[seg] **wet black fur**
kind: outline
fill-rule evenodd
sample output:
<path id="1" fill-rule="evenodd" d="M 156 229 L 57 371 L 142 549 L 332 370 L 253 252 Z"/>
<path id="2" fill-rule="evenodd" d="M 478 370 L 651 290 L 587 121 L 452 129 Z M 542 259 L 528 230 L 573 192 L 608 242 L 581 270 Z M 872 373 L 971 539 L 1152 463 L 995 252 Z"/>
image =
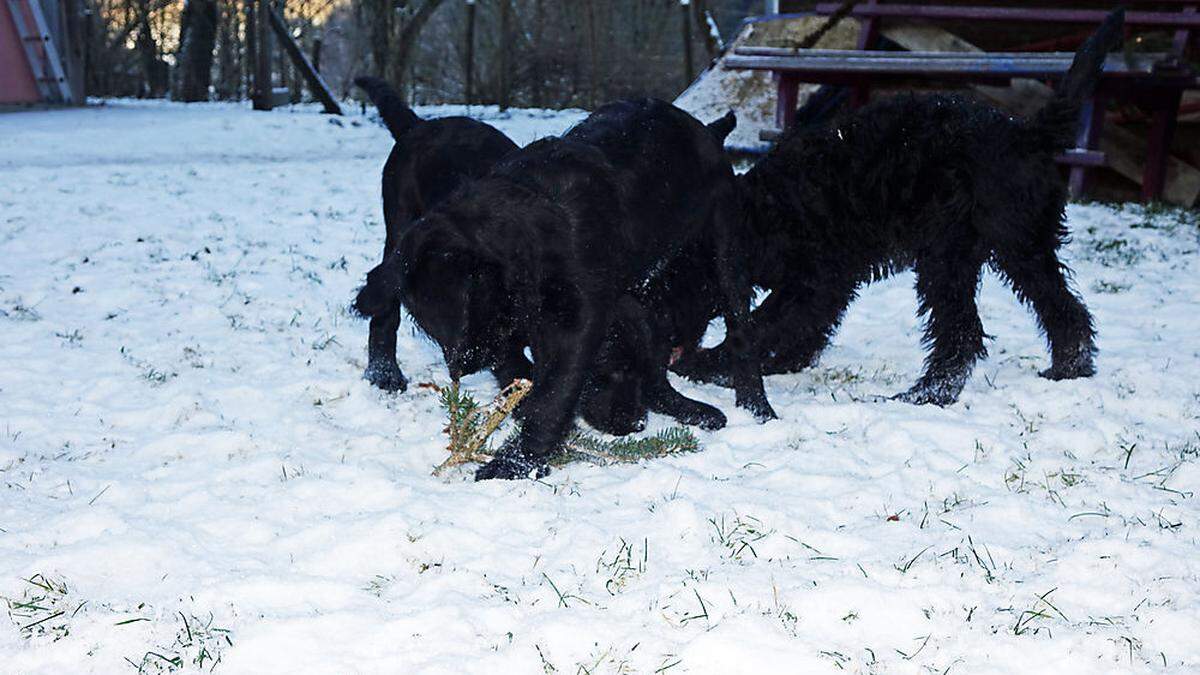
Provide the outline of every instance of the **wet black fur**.
<path id="1" fill-rule="evenodd" d="M 726 420 L 724 414 L 714 407 L 682 396 L 667 381 L 667 367 L 672 360 L 696 349 L 712 317 L 721 315 L 724 305 L 712 254 L 704 246 L 693 246 L 678 255 L 660 271 L 627 293 L 618 301 L 608 337 L 601 349 L 581 401 L 581 415 L 592 427 L 617 435 L 642 430 L 648 410 L 667 415 L 685 424 L 697 425 L 709 430 L 724 427 Z M 706 126 L 721 145 L 736 125 L 736 117 L 732 112 Z"/>
<path id="2" fill-rule="evenodd" d="M 898 398 L 909 402 L 947 405 L 956 401 L 977 359 L 985 356 L 984 333 L 975 302 L 983 264 L 990 264 L 1034 312 L 1050 344 L 1052 363 L 1042 376 L 1055 380 L 1093 375 L 1095 348 L 1092 317 L 1068 283 L 1069 272 L 1056 256 L 1068 233 L 1063 222 L 1067 191 L 1052 156 L 1073 143 L 1081 100 L 1093 91 L 1105 55 L 1119 44 L 1124 13 L 1118 11 L 1081 47 L 1055 98 L 1031 120 L 1020 120 L 987 105 L 958 96 L 898 96 L 877 102 L 826 125 L 796 125 L 741 180 L 750 201 L 757 246 L 754 281 L 772 292 L 754 314 L 755 340 L 765 374 L 793 372 L 811 365 L 828 342 L 861 285 L 913 267 L 929 353 L 921 379 Z M 676 365 L 679 372 L 696 379 L 720 382 L 727 354 L 720 348 L 700 352 Z"/>
<path id="3" fill-rule="evenodd" d="M 647 99 L 605 105 L 560 139 L 543 139 L 507 157 L 486 177 L 468 183 L 410 227 L 381 265 L 372 270 L 355 306 L 370 317 L 398 296 L 422 330 L 441 346 L 453 377 L 487 368 L 520 376 L 529 365 L 522 353 L 526 341 L 531 347 L 533 390 L 522 406 L 525 421 L 513 443 L 477 473 L 477 479 L 522 477 L 542 468 L 568 431 L 611 325 L 623 310 L 623 296 L 655 278 L 676 257 L 695 246 L 714 261 L 728 333 L 732 378 L 738 403 L 762 419 L 773 417 L 745 332 L 751 289 L 742 243 L 746 235 L 732 170 L 713 134 L 691 116 L 665 102 Z"/>
<path id="4" fill-rule="evenodd" d="M 384 256 L 395 247 L 404 231 L 430 208 L 440 202 L 465 181 L 484 175 L 502 158 L 517 149 L 516 145 L 502 133 L 488 124 L 466 117 L 452 117 L 422 120 L 403 101 L 399 94 L 386 82 L 377 78 L 359 77 L 354 82 L 366 92 L 376 106 L 385 125 L 393 136 L 395 143 L 383 169 L 382 178 L 383 211 L 386 229 Z M 400 321 L 399 302 L 393 302 L 371 317 L 368 346 L 368 364 L 364 376 L 373 384 L 387 391 L 405 391 L 408 382 L 396 361 L 396 336 Z"/>

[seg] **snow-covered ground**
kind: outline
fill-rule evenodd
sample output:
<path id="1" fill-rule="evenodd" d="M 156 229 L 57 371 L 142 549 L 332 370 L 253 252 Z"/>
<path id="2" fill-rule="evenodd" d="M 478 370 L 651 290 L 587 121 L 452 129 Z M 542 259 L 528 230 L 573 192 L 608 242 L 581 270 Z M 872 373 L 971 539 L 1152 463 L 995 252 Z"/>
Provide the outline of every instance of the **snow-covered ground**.
<path id="1" fill-rule="evenodd" d="M 873 398 L 905 389 L 919 373 L 922 355 L 909 275 L 868 288 L 816 369 L 766 382 L 780 420 L 761 426 L 734 406 L 731 392 L 678 381 L 682 391 L 722 407 L 730 427 L 700 436 L 702 452 L 638 465 L 564 467 L 542 481 L 472 483 L 466 470 L 441 480 L 429 472 L 444 456 L 443 417 L 432 394 L 418 389 L 390 397 L 363 382 L 366 325 L 346 312 L 353 292 L 381 250 L 378 172 L 391 144 L 387 132 L 358 116 L 332 120 L 309 109 L 257 113 L 235 106 L 121 102 L 95 108 L 0 115 L 0 594 L 9 600 L 9 618 L 0 611 L 0 673 L 156 672 L 181 664 L 232 673 L 530 673 L 1069 672 L 1196 671 L 1200 663 L 1200 234 L 1194 219 L 1132 207 L 1071 206 L 1068 258 L 1099 326 L 1099 374 L 1091 380 L 1055 383 L 1036 377 L 1049 360 L 1030 316 L 993 276 L 984 282 L 981 307 L 991 349 L 956 406 L 920 408 Z M 581 113 L 481 113 L 521 143 L 565 129 Z M 413 382 L 446 380 L 439 352 L 405 326 L 400 359 Z M 488 376 L 464 383 L 484 399 L 496 391 Z"/>

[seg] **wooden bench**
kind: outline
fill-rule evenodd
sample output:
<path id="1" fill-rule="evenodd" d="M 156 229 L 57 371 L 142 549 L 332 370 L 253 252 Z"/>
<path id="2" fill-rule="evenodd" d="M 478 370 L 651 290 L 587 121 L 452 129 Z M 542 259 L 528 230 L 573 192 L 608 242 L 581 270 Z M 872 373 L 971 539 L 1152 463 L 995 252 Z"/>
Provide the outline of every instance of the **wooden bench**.
<path id="1" fill-rule="evenodd" d="M 868 102 L 872 86 L 920 82 L 1005 86 L 1018 77 L 1050 82 L 1060 78 L 1069 70 L 1073 52 L 985 52 L 883 51 L 879 49 L 881 22 L 886 19 L 1057 24 L 1096 26 L 1108 15 L 1104 10 L 1053 9 L 901 4 L 886 4 L 881 0 L 864 0 L 850 11 L 862 23 L 855 50 L 801 50 L 773 47 L 741 46 L 723 60 L 726 68 L 770 71 L 775 75 L 777 90 L 775 121 L 781 130 L 793 121 L 801 82 L 843 85 L 852 87 L 851 105 L 860 106 Z M 1104 120 L 1105 102 L 1110 99 L 1132 101 L 1152 112 L 1147 155 L 1141 178 L 1143 200 L 1157 199 L 1162 195 L 1171 140 L 1183 90 L 1200 88 L 1200 79 L 1185 59 L 1187 49 L 1200 28 L 1200 0 L 1143 0 L 1126 13 L 1126 25 L 1131 28 L 1168 29 L 1175 32 L 1169 52 L 1114 54 L 1107 59 L 1097 94 L 1084 104 L 1075 148 L 1059 155 L 1057 160 L 1070 166 L 1070 185 L 1073 196 L 1085 193 L 1089 168 L 1106 165 L 1106 158 L 1098 149 Z M 1042 43 L 1050 47 L 1076 46 L 1090 30 L 1066 38 Z M 841 3 L 821 3 L 814 11 L 825 16 L 838 10 Z M 750 20 L 773 20 L 804 15 L 774 15 Z M 1171 7 L 1171 11 L 1142 11 L 1140 7 Z M 764 132 L 768 140 L 779 132 Z"/>

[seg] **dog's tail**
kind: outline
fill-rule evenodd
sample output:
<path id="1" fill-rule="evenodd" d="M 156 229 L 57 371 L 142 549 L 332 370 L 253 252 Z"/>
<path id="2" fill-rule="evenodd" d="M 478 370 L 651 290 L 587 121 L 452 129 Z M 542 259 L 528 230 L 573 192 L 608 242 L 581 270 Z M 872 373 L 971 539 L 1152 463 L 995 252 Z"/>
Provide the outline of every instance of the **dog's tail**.
<path id="1" fill-rule="evenodd" d="M 716 137 L 719 142 L 723 144 L 730 133 L 733 131 L 737 124 L 737 117 L 733 111 L 729 111 L 723 116 L 717 120 L 706 125 L 709 131 Z"/>
<path id="2" fill-rule="evenodd" d="M 1071 147 L 1074 143 L 1079 114 L 1083 100 L 1094 93 L 1108 53 L 1121 45 L 1125 14 L 1124 9 L 1114 10 L 1076 52 L 1070 69 L 1059 85 L 1052 100 L 1035 115 L 1034 122 L 1035 129 L 1055 148 Z"/>
<path id="3" fill-rule="evenodd" d="M 355 79 L 354 83 L 360 88 L 364 90 L 378 110 L 381 117 L 395 140 L 400 139 L 407 131 L 421 122 L 421 118 L 414 113 L 405 103 L 399 93 L 387 82 L 379 78 L 362 76 Z"/>
<path id="4" fill-rule="evenodd" d="M 353 306 L 354 310 L 363 317 L 370 318 L 391 313 L 400 301 L 399 293 L 402 277 L 399 257 L 390 256 L 385 261 L 368 272 L 366 284 L 359 290 Z"/>

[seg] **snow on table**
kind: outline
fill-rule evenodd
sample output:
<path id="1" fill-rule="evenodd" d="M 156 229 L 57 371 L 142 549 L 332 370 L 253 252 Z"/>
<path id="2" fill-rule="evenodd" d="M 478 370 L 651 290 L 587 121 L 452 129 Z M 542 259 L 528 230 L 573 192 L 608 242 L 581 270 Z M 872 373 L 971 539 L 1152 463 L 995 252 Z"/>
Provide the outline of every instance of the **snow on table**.
<path id="1" fill-rule="evenodd" d="M 439 480 L 429 472 L 444 456 L 443 417 L 434 396 L 415 387 L 394 397 L 362 381 L 367 326 L 346 308 L 382 245 L 378 171 L 392 144 L 386 131 L 360 116 L 332 119 L 305 107 L 265 114 L 237 106 L 110 101 L 100 107 L 0 115 L 0 595 L 9 599 L 10 622 L 0 615 L 0 671 L 17 673 L 209 670 L 220 672 L 666 672 L 1124 672 L 1200 669 L 1200 460 L 1200 247 L 1196 222 L 1176 213 L 1092 205 L 1071 207 L 1068 258 L 1099 329 L 1099 374 L 1091 380 L 1054 383 L 1036 376 L 1049 360 L 1032 318 L 993 275 L 984 280 L 981 305 L 990 351 L 956 405 L 944 410 L 881 400 L 914 382 L 923 357 L 910 275 L 867 288 L 815 369 L 766 381 L 779 420 L 760 426 L 733 405 L 733 392 L 674 380 L 685 394 L 716 404 L 731 417 L 727 429 L 699 435 L 703 452 L 632 466 L 571 465 L 541 481 L 473 483 L 467 471 Z M 475 109 L 521 143 L 564 130 L 583 114 Z M 399 357 L 412 382 L 447 380 L 440 353 L 404 323 Z M 481 374 L 464 382 L 483 399 L 497 388 Z"/>

